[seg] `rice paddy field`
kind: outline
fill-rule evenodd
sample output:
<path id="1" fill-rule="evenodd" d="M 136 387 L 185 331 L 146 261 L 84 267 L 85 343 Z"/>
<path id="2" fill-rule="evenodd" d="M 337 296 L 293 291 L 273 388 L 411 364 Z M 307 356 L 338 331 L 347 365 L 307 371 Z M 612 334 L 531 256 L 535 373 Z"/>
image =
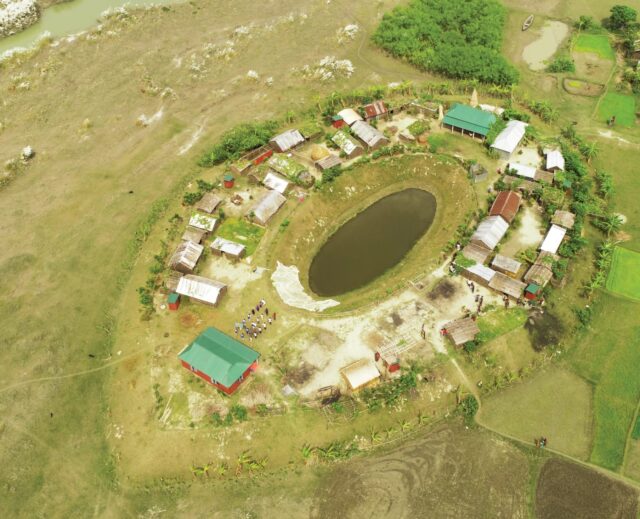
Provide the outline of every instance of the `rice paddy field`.
<path id="1" fill-rule="evenodd" d="M 613 293 L 625 296 L 640 302 L 640 253 L 621 247 L 616 247 L 613 256 L 612 265 L 607 279 L 606 288 Z"/>
<path id="2" fill-rule="evenodd" d="M 612 48 L 610 40 L 607 34 L 596 34 L 582 33 L 577 36 L 574 43 L 573 50 L 578 52 L 593 53 L 604 59 L 615 60 L 615 54 Z"/>

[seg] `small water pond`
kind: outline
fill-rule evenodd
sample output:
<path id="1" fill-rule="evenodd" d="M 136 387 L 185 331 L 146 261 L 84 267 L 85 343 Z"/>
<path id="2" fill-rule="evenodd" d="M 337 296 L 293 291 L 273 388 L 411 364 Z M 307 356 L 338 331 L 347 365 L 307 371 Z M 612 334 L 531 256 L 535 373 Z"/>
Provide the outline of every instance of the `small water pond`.
<path id="1" fill-rule="evenodd" d="M 436 210 L 436 199 L 432 194 L 424 190 L 411 188 L 395 193 L 379 200 L 350 220 L 334 233 L 322 247 L 312 261 L 309 272 L 309 284 L 312 291 L 321 296 L 336 296 L 362 287 L 370 282 L 401 261 L 432 224 Z"/>

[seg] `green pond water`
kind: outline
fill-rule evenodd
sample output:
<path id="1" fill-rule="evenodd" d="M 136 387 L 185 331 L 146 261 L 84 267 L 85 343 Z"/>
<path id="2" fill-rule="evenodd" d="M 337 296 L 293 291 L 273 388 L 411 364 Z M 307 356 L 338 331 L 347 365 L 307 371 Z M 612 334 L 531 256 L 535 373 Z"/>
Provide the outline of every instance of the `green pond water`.
<path id="1" fill-rule="evenodd" d="M 45 33 L 49 33 L 55 38 L 63 37 L 86 30 L 96 25 L 101 14 L 108 9 L 121 7 L 127 5 L 134 7 L 153 4 L 157 5 L 161 4 L 176 3 L 176 0 L 74 0 L 67 3 L 63 3 L 43 10 L 40 20 L 29 28 L 15 35 L 0 39 L 0 55 L 15 48 L 29 48 Z"/>
<path id="2" fill-rule="evenodd" d="M 432 224 L 436 210 L 436 199 L 432 194 L 420 189 L 407 189 L 383 198 L 376 202 L 347 222 L 331 236 L 319 251 L 312 261 L 309 272 L 309 283 L 312 291 L 321 296 L 336 296 L 362 287 L 369 283 L 402 260 Z"/>

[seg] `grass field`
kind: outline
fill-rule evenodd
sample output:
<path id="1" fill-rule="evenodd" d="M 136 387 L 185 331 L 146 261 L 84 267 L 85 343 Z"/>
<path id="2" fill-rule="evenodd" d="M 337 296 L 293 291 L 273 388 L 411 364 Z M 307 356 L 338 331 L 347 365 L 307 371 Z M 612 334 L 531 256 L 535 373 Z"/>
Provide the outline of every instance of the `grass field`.
<path id="1" fill-rule="evenodd" d="M 612 263 L 606 284 L 607 290 L 635 300 L 640 301 L 640 253 L 621 247 L 616 247 L 614 251 Z"/>
<path id="2" fill-rule="evenodd" d="M 478 326 L 480 329 L 480 333 L 478 337 L 482 342 L 489 342 L 496 338 L 508 333 L 518 328 L 523 326 L 527 319 L 528 315 L 526 309 L 515 307 L 508 310 L 502 308 L 488 313 L 487 315 L 481 317 L 478 321 Z"/>
<path id="3" fill-rule="evenodd" d="M 622 465 L 626 444 L 640 396 L 640 378 L 637 374 L 637 368 L 640 364 L 640 328 L 637 321 L 637 317 L 640 305 L 602 293 L 594 311 L 595 316 L 588 333 L 576 336 L 574 349 L 570 355 L 570 362 L 576 372 L 594 383 L 594 440 L 590 458 L 592 462 L 614 470 Z"/>
<path id="4" fill-rule="evenodd" d="M 615 126 L 630 127 L 635 125 L 636 115 L 635 117 L 636 107 L 636 101 L 634 96 L 612 92 L 607 92 L 601 100 L 598 109 L 598 117 L 601 122 L 606 122 L 611 116 L 616 115 Z"/>
<path id="5" fill-rule="evenodd" d="M 521 383 L 515 385 L 483 401 L 480 422 L 497 431 L 504 432 L 530 443 L 535 437 L 546 436 L 551 447 L 567 454 L 587 460 L 590 452 L 592 419 L 591 386 L 578 376 L 566 370 L 554 368 L 544 371 Z"/>
<path id="6" fill-rule="evenodd" d="M 240 243 L 246 246 L 246 255 L 249 256 L 254 253 L 264 233 L 264 229 L 243 219 L 235 218 L 226 218 L 217 231 L 216 235 Z"/>
<path id="7" fill-rule="evenodd" d="M 612 48 L 608 36 L 605 34 L 596 34 L 580 33 L 575 41 L 573 50 L 579 52 L 595 53 L 601 58 L 613 60 L 615 59 L 615 53 Z"/>

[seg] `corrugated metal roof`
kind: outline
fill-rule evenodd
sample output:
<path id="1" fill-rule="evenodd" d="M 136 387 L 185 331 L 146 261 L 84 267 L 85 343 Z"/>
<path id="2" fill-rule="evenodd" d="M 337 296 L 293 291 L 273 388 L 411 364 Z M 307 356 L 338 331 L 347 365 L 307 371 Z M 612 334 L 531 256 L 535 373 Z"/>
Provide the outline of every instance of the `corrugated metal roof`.
<path id="1" fill-rule="evenodd" d="M 522 196 L 514 191 L 503 191 L 498 193 L 498 194 L 490 209 L 489 215 L 494 216 L 501 216 L 508 222 L 512 221 L 516 215 L 519 209 Z"/>
<path id="2" fill-rule="evenodd" d="M 270 143 L 274 143 L 279 150 L 283 152 L 288 150 L 304 142 L 304 138 L 302 134 L 296 129 L 291 129 L 273 137 L 270 141 Z"/>
<path id="3" fill-rule="evenodd" d="M 486 136 L 490 127 L 496 120 L 495 116 L 491 113 L 458 103 L 449 110 L 443 119 L 443 123 L 454 127 L 459 128 L 481 135 Z"/>
<path id="4" fill-rule="evenodd" d="M 180 266 L 184 269 L 189 271 L 193 271 L 204 250 L 203 246 L 197 243 L 190 241 L 182 241 L 180 245 L 179 245 L 170 259 L 169 266 L 174 269 Z"/>
<path id="5" fill-rule="evenodd" d="M 575 221 L 575 215 L 568 211 L 556 210 L 552 219 L 551 222 L 567 229 L 573 228 Z"/>
<path id="6" fill-rule="evenodd" d="M 265 177 L 263 181 L 264 185 L 268 188 L 276 191 L 282 194 L 286 192 L 289 187 L 290 183 L 285 179 L 273 173 L 268 173 Z"/>
<path id="7" fill-rule="evenodd" d="M 364 121 L 356 121 L 351 127 L 353 133 L 370 147 L 374 147 L 381 142 L 388 142 L 388 139 L 378 130 Z"/>
<path id="8" fill-rule="evenodd" d="M 339 131 L 332 137 L 332 141 L 339 146 L 342 151 L 348 156 L 355 150 L 358 148 L 361 148 L 361 146 L 352 140 L 344 131 Z"/>
<path id="9" fill-rule="evenodd" d="M 521 263 L 514 259 L 497 253 L 491 264 L 494 267 L 515 274 L 519 271 L 522 265 Z"/>
<path id="10" fill-rule="evenodd" d="M 527 124 L 521 121 L 515 120 L 510 120 L 503 131 L 499 133 L 491 147 L 508 153 L 513 153 L 525 134 Z"/>
<path id="11" fill-rule="evenodd" d="M 496 273 L 494 270 L 486 266 L 480 264 L 476 264 L 471 266 L 464 269 L 465 270 L 484 280 L 488 283 L 493 279 L 493 277 Z"/>
<path id="12" fill-rule="evenodd" d="M 212 213 L 222 201 L 222 198 L 217 195 L 213 193 L 206 193 L 197 205 L 195 209 L 208 213 Z"/>
<path id="13" fill-rule="evenodd" d="M 376 117 L 382 115 L 386 114 L 388 111 L 383 101 L 375 101 L 371 103 L 364 106 L 364 110 L 368 118 Z"/>
<path id="14" fill-rule="evenodd" d="M 489 287 L 517 299 L 521 297 L 526 286 L 526 284 L 518 280 L 511 278 L 508 276 L 497 271 L 489 284 Z"/>
<path id="15" fill-rule="evenodd" d="M 189 345 L 178 354 L 179 358 L 210 377 L 212 381 L 220 383 L 226 387 L 231 387 L 260 356 L 259 353 L 218 330 L 212 327 L 208 328 Z"/>
<path id="16" fill-rule="evenodd" d="M 320 169 L 324 170 L 340 165 L 342 161 L 339 156 L 334 155 L 330 155 L 326 157 L 317 161 L 316 164 Z"/>
<path id="17" fill-rule="evenodd" d="M 488 248 L 493 250 L 502 238 L 510 225 L 500 216 L 490 216 L 481 222 L 471 238 L 472 241 L 478 241 Z"/>
<path id="18" fill-rule="evenodd" d="M 342 117 L 346 124 L 350 126 L 354 123 L 363 119 L 361 115 L 353 109 L 349 108 L 346 108 L 337 113 Z"/>
<path id="19" fill-rule="evenodd" d="M 536 172 L 536 168 L 531 166 L 525 165 L 518 163 L 509 163 L 508 166 L 509 170 L 514 170 L 518 176 L 531 179 L 535 179 Z"/>
<path id="20" fill-rule="evenodd" d="M 461 345 L 473 340 L 480 331 L 476 321 L 469 317 L 467 318 L 459 319 L 448 323 L 443 326 L 447 332 L 447 335 L 451 338 L 456 346 Z"/>
<path id="21" fill-rule="evenodd" d="M 286 198 L 280 193 L 272 190 L 265 194 L 265 196 L 256 204 L 252 210 L 257 221 L 263 225 L 265 225 L 269 220 L 279 209 L 285 202 Z"/>
<path id="22" fill-rule="evenodd" d="M 180 280 L 177 287 L 176 292 L 182 295 L 210 304 L 216 304 L 219 300 L 226 285 L 223 283 L 200 276 L 192 275 L 185 275 Z"/>
<path id="23" fill-rule="evenodd" d="M 566 229 L 554 224 L 552 224 L 540 247 L 541 251 L 555 254 L 560 246 L 564 237 L 566 233 Z"/>
<path id="24" fill-rule="evenodd" d="M 546 169 L 550 170 L 554 168 L 557 168 L 564 171 L 565 167 L 565 161 L 561 151 L 557 150 L 547 150 L 546 155 Z"/>
<path id="25" fill-rule="evenodd" d="M 190 218 L 189 223 L 190 226 L 210 232 L 212 232 L 215 228 L 217 223 L 217 219 L 210 216 L 205 215 L 196 213 Z"/>
<path id="26" fill-rule="evenodd" d="M 470 243 L 463 248 L 461 252 L 464 257 L 471 260 L 475 261 L 478 263 L 483 264 L 491 253 L 491 251 L 485 247 L 477 244 Z"/>
<path id="27" fill-rule="evenodd" d="M 222 251 L 223 253 L 230 254 L 234 256 L 238 256 L 242 254 L 245 249 L 244 245 L 221 237 L 217 237 L 210 245 L 211 249 L 216 250 Z"/>

